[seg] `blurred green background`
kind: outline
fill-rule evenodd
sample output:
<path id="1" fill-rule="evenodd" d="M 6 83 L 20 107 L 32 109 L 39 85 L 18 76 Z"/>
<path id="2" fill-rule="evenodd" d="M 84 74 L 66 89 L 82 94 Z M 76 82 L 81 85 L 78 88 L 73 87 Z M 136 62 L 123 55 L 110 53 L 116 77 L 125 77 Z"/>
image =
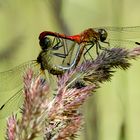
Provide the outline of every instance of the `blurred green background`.
<path id="1" fill-rule="evenodd" d="M 40 50 L 38 42 L 38 37 L 39 33 L 45 30 L 49 30 L 69 34 L 75 34 L 79 33 L 85 29 L 89 27 L 112 26 L 136 26 L 140 25 L 140 0 L 5 0 L 1 0 L 0 5 L 0 71 L 5 71 L 26 61 L 31 60 L 36 58 Z M 85 117 L 85 127 L 79 135 L 77 139 L 80 140 L 140 140 L 140 93 L 139 89 L 140 85 L 140 60 L 136 61 L 131 61 L 133 64 L 129 70 L 125 71 L 117 70 L 111 82 L 106 83 L 102 84 L 100 89 L 86 103 L 83 110 Z M 4 130 L 2 129 L 5 122 L 5 119 L 0 120 L 0 140 L 4 140 Z M 140 37 L 136 40 L 140 42 Z M 2 92 L 0 94 L 2 97 Z"/>

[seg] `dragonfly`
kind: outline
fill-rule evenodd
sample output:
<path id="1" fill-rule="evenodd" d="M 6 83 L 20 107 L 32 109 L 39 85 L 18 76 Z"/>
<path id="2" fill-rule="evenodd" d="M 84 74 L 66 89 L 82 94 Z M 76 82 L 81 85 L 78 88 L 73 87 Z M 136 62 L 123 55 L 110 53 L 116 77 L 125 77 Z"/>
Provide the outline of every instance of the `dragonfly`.
<path id="1" fill-rule="evenodd" d="M 140 45 L 138 42 L 132 41 L 127 40 L 127 39 L 134 39 L 140 37 L 140 27 L 138 26 L 136 27 L 114 27 L 90 28 L 86 30 L 85 30 L 79 34 L 70 36 L 63 34 L 58 33 L 49 31 L 43 31 L 39 36 L 39 43 L 42 49 L 37 58 L 37 60 L 28 61 L 21 65 L 10 70 L 3 72 L 0 73 L 0 81 L 2 81 L 0 85 L 0 92 L 3 94 L 7 94 L 9 93 L 10 98 L 3 103 L 5 104 L 1 104 L 0 111 L 0 118 L 3 118 L 10 114 L 15 110 L 15 106 L 19 108 L 22 104 L 21 100 L 23 99 L 22 91 L 23 89 L 22 79 L 25 70 L 31 67 L 34 71 L 41 73 L 40 71 L 44 71 L 47 70 L 49 74 L 56 75 L 61 75 L 66 71 L 72 68 L 77 66 L 80 62 L 83 56 L 85 60 L 86 55 L 88 55 L 90 60 L 92 56 L 93 58 L 94 52 L 90 49 L 96 48 L 96 52 L 98 55 L 98 49 L 103 49 L 109 47 L 109 46 L 114 47 L 134 47 L 134 45 Z M 60 58 L 60 63 L 58 64 L 52 59 L 56 56 L 56 59 Z M 126 40 L 121 40 L 116 39 L 116 37 L 122 35 Z"/>
<path id="2" fill-rule="evenodd" d="M 41 40 L 49 36 L 53 36 L 59 39 L 64 40 L 70 40 L 80 45 L 81 46 L 79 52 L 77 59 L 74 65 L 77 66 L 82 56 L 83 56 L 86 61 L 86 53 L 87 55 L 87 52 L 91 59 L 93 59 L 92 56 L 93 56 L 93 52 L 90 51 L 95 45 L 96 49 L 96 54 L 99 55 L 99 49 L 102 50 L 108 50 L 107 47 L 133 47 L 136 45 L 140 45 L 140 43 L 128 40 L 129 39 L 133 39 L 140 38 L 140 26 L 136 26 L 132 27 L 105 27 L 93 28 L 89 28 L 78 34 L 70 36 L 63 34 L 58 33 L 56 32 L 48 31 L 44 31 L 40 34 L 39 39 Z M 118 39 L 120 37 L 121 39 L 121 37 L 125 40 Z M 62 43 L 59 40 L 58 45 L 59 47 L 59 43 Z"/>
<path id="3" fill-rule="evenodd" d="M 61 75 L 67 70 L 72 68 L 74 65 L 79 53 L 80 47 L 79 45 L 74 42 L 69 41 L 65 42 L 64 40 L 58 39 L 54 37 L 47 37 L 40 40 L 39 41 L 39 45 L 40 43 L 41 50 L 36 60 L 32 60 L 24 63 L 14 68 L 7 71 L 1 72 L 0 73 L 0 92 L 1 96 L 11 97 L 9 99 L 2 101 L 0 101 L 0 119 L 4 118 L 11 114 L 13 112 L 21 107 L 23 102 L 23 94 L 22 96 L 23 90 L 23 76 L 28 69 L 31 68 L 37 75 L 41 75 L 46 78 L 45 70 L 47 70 L 49 74 L 56 75 L 56 76 Z M 60 61 L 58 64 L 58 60 L 55 64 L 55 61 L 59 59 L 60 57 Z M 76 50 L 74 50 L 74 49 L 77 44 L 78 46 Z M 72 54 L 74 54 L 74 56 L 72 59 Z M 69 45 L 69 47 L 66 46 Z"/>

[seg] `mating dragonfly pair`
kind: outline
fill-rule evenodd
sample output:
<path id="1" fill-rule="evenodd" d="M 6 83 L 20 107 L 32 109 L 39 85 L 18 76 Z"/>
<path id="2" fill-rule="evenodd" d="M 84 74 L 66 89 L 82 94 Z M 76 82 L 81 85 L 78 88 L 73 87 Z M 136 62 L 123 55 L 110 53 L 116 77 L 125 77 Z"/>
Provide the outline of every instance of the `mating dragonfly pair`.
<path id="1" fill-rule="evenodd" d="M 127 47 L 125 48 L 132 47 L 130 48 L 137 46 L 135 45 L 140 45 L 140 43 L 132 41 L 128 41 L 127 39 L 131 39 L 140 38 L 140 26 L 136 26 L 138 27 L 112 27 L 94 28 L 90 28 L 76 35 L 70 36 L 53 32 L 47 31 L 42 32 L 39 37 L 39 42 L 42 50 L 41 51 L 38 56 L 36 60 L 29 61 L 19 66 L 8 71 L 2 72 L 0 74 L 0 96 L 9 95 L 10 98 L 0 103 L 0 118 L 4 118 L 5 117 L 18 107 L 21 106 L 23 96 L 22 93 L 23 86 L 22 81 L 24 73 L 26 69 L 31 68 L 34 70 L 36 70 L 41 74 L 40 70 L 42 71 L 47 70 L 49 74 L 56 75 L 62 75 L 65 71 L 70 69 L 76 67 L 82 59 L 83 58 L 85 59 L 83 60 L 89 59 L 93 59 L 94 54 L 98 55 L 100 50 L 104 49 L 107 50 L 107 47 Z M 59 64 L 57 63 L 55 64 L 54 58 L 59 59 Z M 121 37 L 125 40 L 120 40 L 115 38 L 117 38 Z M 94 47 L 96 51 L 93 51 Z"/>

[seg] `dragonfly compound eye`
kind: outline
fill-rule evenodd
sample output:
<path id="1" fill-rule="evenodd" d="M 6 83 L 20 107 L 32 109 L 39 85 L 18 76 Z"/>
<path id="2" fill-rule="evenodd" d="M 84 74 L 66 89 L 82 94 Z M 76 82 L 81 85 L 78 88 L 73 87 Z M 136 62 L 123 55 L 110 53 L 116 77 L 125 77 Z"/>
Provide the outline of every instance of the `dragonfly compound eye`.
<path id="1" fill-rule="evenodd" d="M 45 37 L 41 39 L 39 43 L 43 51 L 44 50 L 45 50 L 49 48 L 49 46 L 50 48 L 52 43 L 50 38 L 46 37 Z"/>
<path id="2" fill-rule="evenodd" d="M 103 42 L 105 41 L 107 37 L 107 33 L 105 29 L 99 29 L 98 32 L 100 36 L 100 41 Z"/>

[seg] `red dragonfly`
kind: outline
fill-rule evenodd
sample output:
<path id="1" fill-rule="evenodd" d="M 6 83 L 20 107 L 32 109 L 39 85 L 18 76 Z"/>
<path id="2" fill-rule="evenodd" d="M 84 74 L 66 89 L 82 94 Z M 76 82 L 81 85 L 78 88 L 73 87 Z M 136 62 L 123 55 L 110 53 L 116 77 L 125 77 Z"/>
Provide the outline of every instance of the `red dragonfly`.
<path id="1" fill-rule="evenodd" d="M 95 47 L 98 55 L 98 49 L 103 49 L 109 46 L 114 47 L 134 47 L 134 45 L 139 45 L 139 43 L 131 41 L 125 40 L 119 40 L 115 38 L 118 36 L 123 35 L 123 38 L 127 39 L 140 37 L 140 27 L 125 27 L 121 28 L 109 27 L 107 28 L 93 28 L 95 29 L 90 28 L 77 35 L 70 36 L 64 35 L 66 34 L 61 34 L 48 31 L 45 31 L 40 34 L 39 38 L 41 49 L 42 49 L 38 56 L 36 60 L 26 62 L 26 63 L 12 69 L 8 71 L 2 72 L 0 72 L 0 91 L 3 95 L 9 93 L 10 98 L 0 103 L 0 119 L 3 118 L 8 115 L 15 110 L 16 106 L 18 107 L 20 106 L 22 102 L 21 101 L 23 97 L 22 94 L 23 85 L 22 82 L 22 77 L 24 74 L 25 70 L 29 67 L 30 67 L 38 73 L 40 70 L 46 70 L 50 73 L 54 75 L 57 75 L 62 74 L 67 70 L 78 65 L 80 61 L 82 56 L 86 56 L 86 54 L 90 54 L 91 57 L 93 57 L 93 51 L 89 50 Z M 56 62 L 55 62 L 54 58 L 59 59 L 60 57 L 60 63 Z M 111 38 L 113 39 L 108 39 Z M 61 62 L 62 59 L 62 64 Z"/>
<path id="2" fill-rule="evenodd" d="M 96 48 L 96 53 L 99 54 L 99 49 L 106 49 L 107 51 L 107 48 L 103 46 L 119 47 L 130 47 L 128 46 L 134 47 L 134 45 L 140 45 L 140 43 L 126 40 L 119 40 L 115 38 L 119 37 L 118 38 L 122 36 L 123 39 L 131 39 L 140 38 L 140 26 L 136 26 L 134 27 L 111 27 L 93 28 L 89 28 L 80 33 L 76 35 L 69 36 L 67 35 L 49 31 L 45 31 L 40 34 L 39 39 L 40 41 L 49 36 L 51 36 L 55 37 L 59 40 L 57 45 L 55 46 L 60 47 L 62 46 L 58 44 L 60 43 L 61 45 L 61 41 L 68 40 L 70 40 L 74 42 L 79 44 L 81 46 L 77 59 L 75 63 L 75 67 L 79 62 L 80 61 L 82 54 L 84 58 L 87 53 L 92 57 L 91 53 L 89 53 L 90 49 L 92 49 L 94 45 Z M 66 56 L 65 54 L 64 57 Z M 67 46 L 66 47 L 67 49 Z"/>

